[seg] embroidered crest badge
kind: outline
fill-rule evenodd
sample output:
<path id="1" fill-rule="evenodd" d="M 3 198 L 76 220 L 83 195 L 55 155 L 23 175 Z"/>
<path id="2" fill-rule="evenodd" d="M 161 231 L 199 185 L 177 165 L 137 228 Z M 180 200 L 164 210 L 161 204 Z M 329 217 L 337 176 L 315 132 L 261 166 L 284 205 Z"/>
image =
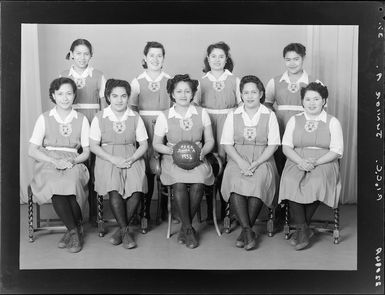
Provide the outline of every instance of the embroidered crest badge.
<path id="1" fill-rule="evenodd" d="M 305 125 L 304 127 L 305 131 L 310 132 L 315 132 L 313 131 L 317 130 L 318 126 L 318 121 L 306 121 Z"/>
<path id="2" fill-rule="evenodd" d="M 180 122 L 180 126 L 183 130 L 187 131 L 191 130 L 193 126 L 193 122 L 192 118 L 189 118 L 185 119 L 181 119 Z"/>
<path id="3" fill-rule="evenodd" d="M 148 87 L 150 91 L 155 92 L 159 91 L 160 87 L 160 82 L 149 82 Z"/>
<path id="4" fill-rule="evenodd" d="M 69 137 L 72 133 L 72 127 L 70 123 L 66 124 L 60 124 L 59 127 L 59 131 L 62 136 Z"/>
<path id="5" fill-rule="evenodd" d="M 113 125 L 113 129 L 116 133 L 120 134 L 124 132 L 126 128 L 126 126 L 125 121 L 119 122 L 115 122 L 114 120 Z"/>
<path id="6" fill-rule="evenodd" d="M 249 141 L 251 141 L 255 140 L 256 136 L 256 128 L 254 127 L 245 127 L 244 130 L 244 138 Z"/>
<path id="7" fill-rule="evenodd" d="M 288 90 L 293 93 L 295 93 L 299 91 L 299 85 L 296 83 L 292 83 L 288 84 Z"/>
<path id="8" fill-rule="evenodd" d="M 215 89 L 217 92 L 221 92 L 225 87 L 225 85 L 224 81 L 214 81 L 213 84 L 214 91 Z"/>
<path id="9" fill-rule="evenodd" d="M 75 83 L 78 89 L 82 89 L 86 84 L 86 82 L 85 78 L 76 78 L 75 81 Z"/>

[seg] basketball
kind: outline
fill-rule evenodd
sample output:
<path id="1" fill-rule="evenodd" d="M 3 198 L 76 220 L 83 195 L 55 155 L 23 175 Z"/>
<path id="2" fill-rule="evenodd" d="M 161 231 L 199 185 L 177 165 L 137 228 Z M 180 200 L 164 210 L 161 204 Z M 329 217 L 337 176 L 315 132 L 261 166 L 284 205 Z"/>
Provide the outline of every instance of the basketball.
<path id="1" fill-rule="evenodd" d="M 173 155 L 172 155 L 174 163 L 179 167 L 186 170 L 190 170 L 196 167 L 200 164 L 200 156 L 201 150 L 199 146 L 193 142 L 189 141 L 180 141 L 174 146 L 173 151 Z"/>

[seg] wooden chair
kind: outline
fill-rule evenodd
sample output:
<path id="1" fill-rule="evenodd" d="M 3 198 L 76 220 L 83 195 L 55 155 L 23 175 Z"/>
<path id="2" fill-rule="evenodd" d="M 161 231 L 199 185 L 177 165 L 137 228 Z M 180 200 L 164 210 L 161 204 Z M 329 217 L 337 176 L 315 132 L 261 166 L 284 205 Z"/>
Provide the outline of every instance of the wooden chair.
<path id="1" fill-rule="evenodd" d="M 317 219 L 312 220 L 309 226 L 312 229 L 317 232 L 330 233 L 333 235 L 333 240 L 334 244 L 338 244 L 340 236 L 339 215 L 339 207 L 333 209 L 334 219 L 327 219 L 323 220 Z M 294 226 L 290 226 L 289 222 L 290 218 L 289 209 L 289 203 L 285 200 L 285 222 L 284 229 L 285 239 L 289 239 L 291 235 L 289 231 L 296 228 Z"/>
<path id="2" fill-rule="evenodd" d="M 54 225 L 51 223 L 57 223 L 62 221 L 57 218 L 41 218 L 40 209 L 41 209 L 39 204 L 33 202 L 33 192 L 29 184 L 27 190 L 28 196 L 28 224 L 29 242 L 34 242 L 35 238 L 34 233 L 38 231 L 60 232 L 64 232 L 68 229 L 63 225 Z M 36 214 L 34 217 L 34 204 L 36 209 Z M 36 223 L 36 227 L 35 224 L 33 224 Z"/>
<path id="3" fill-rule="evenodd" d="M 167 239 L 171 237 L 172 214 L 172 209 L 173 195 L 171 186 L 165 186 L 161 183 L 160 179 L 161 169 L 160 160 L 160 156 L 158 159 L 156 169 L 156 173 L 158 193 L 158 199 L 157 218 L 158 221 L 160 217 L 161 211 L 162 194 L 167 194 L 167 209 L 168 215 L 167 219 L 168 221 L 167 236 L 166 234 Z M 218 180 L 221 176 L 223 172 L 223 165 L 221 160 L 219 156 L 214 153 L 207 154 L 207 158 L 212 167 L 215 178 L 214 183 L 212 186 L 213 200 L 213 219 L 215 228 L 218 236 L 222 236 L 218 225 L 216 215 L 217 199 L 216 197 L 218 188 L 217 187 Z M 197 215 L 199 222 L 201 222 L 201 216 L 199 208 Z"/>
<path id="4" fill-rule="evenodd" d="M 260 223 L 262 224 L 266 224 L 266 226 L 267 232 L 269 237 L 273 237 L 275 229 L 274 223 L 275 217 L 274 211 L 275 212 L 274 208 L 271 208 L 267 207 L 268 211 L 268 219 L 266 220 L 258 220 L 257 218 L 256 224 Z M 230 202 L 227 202 L 226 208 L 225 211 L 225 215 L 223 223 L 224 225 L 224 229 L 225 233 L 229 234 L 231 231 L 232 226 L 233 222 L 236 222 L 236 219 L 231 217 Z"/>
<path id="5" fill-rule="evenodd" d="M 98 229 L 98 233 L 99 237 L 104 237 L 104 236 L 107 232 L 105 227 L 105 223 L 111 223 L 117 225 L 117 224 L 116 220 L 112 218 L 110 219 L 105 219 L 104 216 L 104 200 L 108 198 L 108 196 L 97 195 L 97 213 L 96 220 Z M 140 226 L 142 234 L 146 234 L 148 231 L 148 223 L 147 219 L 144 215 L 141 219 L 141 226 Z M 141 208 L 144 208 L 144 198 L 142 198 L 141 203 Z"/>

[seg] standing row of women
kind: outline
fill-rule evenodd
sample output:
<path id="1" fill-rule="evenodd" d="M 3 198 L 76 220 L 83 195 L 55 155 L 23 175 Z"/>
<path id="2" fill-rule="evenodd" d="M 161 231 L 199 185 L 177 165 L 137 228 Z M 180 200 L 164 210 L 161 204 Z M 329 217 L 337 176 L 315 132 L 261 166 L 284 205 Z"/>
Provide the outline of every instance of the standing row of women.
<path id="1" fill-rule="evenodd" d="M 103 75 L 87 66 L 93 49 L 87 40 L 78 39 L 71 47 L 69 56 L 75 61 L 71 70 L 52 82 L 50 88 L 50 98 L 57 104 L 52 110 L 41 115 L 36 124 L 30 143 L 29 153 L 37 162 L 31 189 L 40 204 L 52 199 L 55 210 L 68 228 L 58 247 L 67 247 L 70 252 L 80 252 L 83 242 L 82 217 L 86 212 L 87 183 L 90 175 L 84 163 L 89 157 L 89 146 L 96 157 L 95 168 L 89 171 L 95 175 L 95 190 L 100 195 L 109 195 L 110 207 L 120 227 L 109 239 L 113 245 L 123 244 L 124 248 L 133 248 L 137 245 L 128 226 L 141 199 L 146 195 L 145 215 L 149 216 L 154 177 L 150 165 L 155 153 L 162 154 L 162 184 L 173 186 L 176 208 L 182 225 L 177 240 L 190 248 L 199 246 L 199 238 L 191 223 L 204 193 L 204 186 L 213 184 L 213 172 L 205 157 L 210 152 L 217 152 L 227 164 L 224 172 L 221 193 L 224 201 L 229 203 L 243 229 L 235 245 L 248 250 L 255 248 L 257 235 L 252 228 L 263 204 L 272 207 L 279 186 L 279 202 L 288 198 L 292 217 L 297 229 L 291 242 L 297 250 L 306 248 L 313 233 L 307 228 L 312 216 L 320 201 L 334 208 L 338 203 L 340 184 L 338 158 L 342 156 L 343 148 L 341 127 L 337 119 L 327 114 L 324 109 L 328 95 L 326 87 L 310 78 L 302 67 L 306 49 L 302 45 L 294 43 L 284 48 L 283 55 L 288 70 L 281 76 L 268 82 L 266 90 L 257 76 L 246 76 L 239 80 L 231 73 L 233 65 L 227 44 L 220 42 L 209 46 L 205 60 L 205 74 L 200 81 L 191 79 L 188 75 L 176 75 L 172 78 L 162 71 L 165 49 L 160 43 L 150 42 L 145 46 L 143 66 L 146 70 L 129 84 L 126 80 L 109 79 L 103 87 Z M 201 146 L 200 165 L 191 170 L 180 169 L 172 160 L 173 146 L 181 140 L 189 140 Z M 281 143 L 280 132 L 286 128 L 282 142 L 284 155 L 288 158 L 280 180 L 273 155 Z M 96 113 L 96 104 L 102 101 L 103 96 L 109 106 Z M 286 111 L 297 112 L 287 123 Z M 274 102 L 277 107 L 276 113 L 270 109 Z M 83 112 L 91 122 L 91 131 Z M 267 107 L 263 105 L 266 96 Z M 76 112 L 73 106 L 82 112 Z"/>

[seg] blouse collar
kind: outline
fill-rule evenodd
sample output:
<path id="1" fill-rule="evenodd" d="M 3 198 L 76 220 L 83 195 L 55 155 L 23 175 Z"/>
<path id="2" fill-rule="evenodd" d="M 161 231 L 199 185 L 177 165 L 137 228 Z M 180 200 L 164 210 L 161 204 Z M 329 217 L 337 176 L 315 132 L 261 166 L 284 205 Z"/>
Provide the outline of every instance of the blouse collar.
<path id="1" fill-rule="evenodd" d="M 161 81 L 164 77 L 170 79 L 171 77 L 166 73 L 162 71 L 161 72 L 159 76 L 154 80 L 150 77 L 146 71 L 143 72 L 143 73 L 138 76 L 138 79 L 144 78 L 149 82 L 157 82 Z"/>
<path id="2" fill-rule="evenodd" d="M 125 121 L 130 116 L 135 116 L 135 113 L 128 107 L 123 115 L 119 120 L 113 111 L 112 112 L 111 106 L 107 106 L 109 107 L 104 108 L 103 113 L 103 118 L 109 117 L 107 118 L 111 119 L 109 120 L 114 122 Z"/>
<path id="3" fill-rule="evenodd" d="M 77 73 L 74 68 L 74 65 L 72 65 L 69 72 L 69 76 L 73 76 L 75 78 L 81 78 L 92 77 L 93 69 L 93 67 L 89 66 L 84 70 L 82 74 Z"/>
<path id="4" fill-rule="evenodd" d="M 311 118 L 305 113 L 307 112 L 303 112 L 304 116 L 305 116 L 306 120 L 321 121 L 325 122 L 326 124 L 327 120 L 327 114 L 325 110 L 322 110 L 320 114 L 315 118 Z"/>
<path id="5" fill-rule="evenodd" d="M 176 112 L 175 108 L 175 104 L 170 108 L 168 118 L 172 118 L 174 117 L 180 119 L 190 118 L 193 115 L 197 115 L 198 113 L 198 112 L 195 106 L 191 104 L 190 105 L 184 117 L 178 113 Z"/>
<path id="6" fill-rule="evenodd" d="M 224 81 L 226 80 L 228 76 L 232 76 L 233 74 L 227 69 L 226 68 L 224 72 L 217 80 L 215 77 L 211 72 L 212 71 L 207 72 L 202 78 L 206 78 L 206 77 L 211 81 L 213 82 L 218 81 Z"/>
<path id="7" fill-rule="evenodd" d="M 56 109 L 56 106 L 50 110 L 49 115 L 49 116 L 53 116 L 58 123 L 65 124 L 72 122 L 72 121 L 74 118 L 78 118 L 78 114 L 77 113 L 73 108 L 64 120 L 60 117 Z"/>
<path id="8" fill-rule="evenodd" d="M 298 84 L 302 82 L 302 83 L 309 84 L 309 78 L 308 74 L 304 69 L 303 72 L 301 76 L 297 81 L 296 83 Z M 281 78 L 280 78 L 279 82 L 285 81 L 286 82 L 289 84 L 291 83 L 288 73 L 288 71 L 285 71 Z"/>

